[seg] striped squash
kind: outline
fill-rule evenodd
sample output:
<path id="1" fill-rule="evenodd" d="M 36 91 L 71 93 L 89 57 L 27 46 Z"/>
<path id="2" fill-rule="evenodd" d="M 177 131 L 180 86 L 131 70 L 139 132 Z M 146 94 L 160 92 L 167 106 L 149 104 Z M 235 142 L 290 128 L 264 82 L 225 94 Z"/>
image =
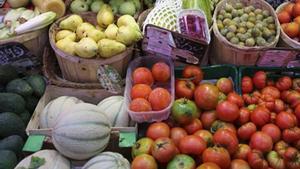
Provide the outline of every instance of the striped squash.
<path id="1" fill-rule="evenodd" d="M 27 169 L 29 166 L 31 162 L 31 158 L 33 157 L 37 157 L 45 159 L 45 164 L 39 167 L 38 169 L 71 169 L 71 165 L 70 161 L 63 156 L 61 154 L 54 150 L 41 150 L 27 157 L 20 162 L 18 164 L 15 168 L 16 169 L 22 168 L 23 167 Z"/>
<path id="2" fill-rule="evenodd" d="M 105 114 L 101 112 L 97 106 L 87 103 L 80 103 L 75 105 L 70 109 L 66 112 L 63 112 L 54 127 L 52 131 L 52 140 L 55 147 L 58 151 L 67 157 L 78 160 L 84 160 L 89 158 L 103 151 L 106 147 L 109 141 L 110 137 L 111 126 L 110 122 Z"/>
<path id="3" fill-rule="evenodd" d="M 122 156 L 121 154 L 112 152 L 103 152 L 90 160 L 81 168 L 84 169 L 130 169 L 130 164 L 127 159 Z"/>
<path id="4" fill-rule="evenodd" d="M 124 99 L 124 97 L 122 96 L 112 96 L 103 100 L 97 105 L 100 109 L 103 112 L 108 116 L 111 122 L 113 127 L 127 127 L 129 124 L 129 118 L 128 113 L 126 110 Z"/>
<path id="5" fill-rule="evenodd" d="M 80 100 L 75 97 L 66 96 L 62 96 L 57 98 L 56 99 L 49 102 L 41 113 L 39 119 L 40 124 L 40 128 L 53 128 L 54 125 L 57 120 L 58 117 L 61 112 L 65 111 L 74 105 L 78 103 L 82 103 L 83 101 Z"/>

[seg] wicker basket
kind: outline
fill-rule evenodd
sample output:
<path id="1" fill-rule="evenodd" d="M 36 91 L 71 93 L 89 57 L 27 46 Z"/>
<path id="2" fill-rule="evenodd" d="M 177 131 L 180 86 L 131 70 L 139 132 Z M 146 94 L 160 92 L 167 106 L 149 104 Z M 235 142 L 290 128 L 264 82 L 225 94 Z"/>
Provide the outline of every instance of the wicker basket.
<path id="1" fill-rule="evenodd" d="M 68 17 L 69 16 L 64 16 L 66 17 L 61 18 L 52 25 L 49 30 L 49 38 L 51 46 L 55 52 L 62 74 L 64 79 L 74 82 L 89 83 L 93 83 L 98 82 L 97 75 L 97 71 L 100 65 L 110 65 L 116 69 L 122 76 L 125 76 L 128 64 L 131 59 L 133 52 L 133 46 L 128 47 L 125 51 L 117 55 L 107 59 L 98 58 L 90 59 L 81 58 L 76 56 L 70 55 L 62 51 L 56 47 L 55 42 L 55 36 L 57 31 L 59 31 L 59 22 Z M 95 13 L 91 13 L 81 14 L 81 15 L 84 20 L 96 25 L 96 20 Z"/>
<path id="2" fill-rule="evenodd" d="M 282 47 L 286 47 L 299 49 L 300 47 L 300 42 L 298 42 L 292 39 L 284 32 L 282 28 L 281 29 L 281 33 L 280 40 L 278 44 L 278 46 Z M 277 7 L 276 12 L 277 13 L 279 13 L 284 7 L 290 3 L 292 2 L 286 2 Z"/>
<path id="3" fill-rule="evenodd" d="M 212 54 L 211 61 L 212 64 L 226 64 L 247 65 L 255 65 L 258 59 L 260 50 L 272 47 L 275 47 L 279 39 L 280 31 L 280 25 L 276 15 L 271 5 L 266 2 L 262 0 L 222 0 L 217 6 L 214 13 L 213 18 L 213 23 L 214 21 L 213 28 L 214 36 L 211 48 L 216 50 L 211 50 Z M 220 10 L 224 8 L 225 4 L 229 3 L 233 4 L 237 2 L 242 2 L 243 4 L 250 5 L 250 4 L 256 7 L 270 11 L 270 13 L 274 18 L 276 27 L 277 27 L 275 40 L 271 43 L 266 46 L 244 47 L 240 47 L 231 43 L 223 36 L 221 34 L 218 29 L 216 21 L 217 15 Z"/>

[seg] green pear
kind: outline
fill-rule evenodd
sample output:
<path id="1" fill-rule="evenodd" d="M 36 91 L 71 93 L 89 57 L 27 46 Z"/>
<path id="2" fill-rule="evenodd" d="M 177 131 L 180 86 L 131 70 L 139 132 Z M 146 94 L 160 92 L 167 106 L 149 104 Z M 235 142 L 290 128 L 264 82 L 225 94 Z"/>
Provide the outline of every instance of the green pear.
<path id="1" fill-rule="evenodd" d="M 105 38 L 105 36 L 104 32 L 101 31 L 96 29 L 90 29 L 92 30 L 88 30 L 87 33 L 87 37 L 91 38 L 92 39 L 96 42 L 98 42 L 100 40 Z"/>
<path id="2" fill-rule="evenodd" d="M 83 0 L 86 4 L 91 5 L 93 1 L 94 0 Z"/>
<path id="3" fill-rule="evenodd" d="M 114 7 L 119 8 L 121 4 L 125 2 L 125 0 L 110 0 L 109 3 L 112 7 Z"/>
<path id="4" fill-rule="evenodd" d="M 130 15 L 124 15 L 120 17 L 117 21 L 117 25 L 118 27 L 125 26 L 130 26 L 135 29 L 135 30 L 140 31 L 139 25 L 137 24 L 134 18 Z"/>
<path id="5" fill-rule="evenodd" d="M 93 2 L 92 1 L 91 7 L 90 5 L 91 11 L 96 13 L 100 11 L 101 8 L 104 3 L 102 0 L 97 0 Z"/>
<path id="6" fill-rule="evenodd" d="M 82 38 L 75 46 L 75 52 L 79 57 L 86 58 L 91 58 L 97 55 L 98 50 L 98 46 L 96 42 L 92 39 L 88 37 L 84 37 L 86 38 Z"/>
<path id="7" fill-rule="evenodd" d="M 88 4 L 83 0 L 76 0 L 72 2 L 70 6 L 71 12 L 74 13 L 78 13 L 76 14 L 83 12 L 87 12 L 89 9 L 89 4 Z"/>
<path id="8" fill-rule="evenodd" d="M 73 41 L 77 40 L 76 39 L 76 34 L 74 32 L 67 30 L 62 30 L 58 32 L 57 32 L 55 37 L 56 41 L 58 41 L 62 39 L 68 38 Z"/>
<path id="9" fill-rule="evenodd" d="M 98 42 L 99 52 L 100 56 L 106 58 L 108 58 L 116 55 L 120 53 L 121 53 L 126 50 L 126 46 L 125 45 L 121 43 L 116 41 L 116 40 L 107 39 L 103 39 Z"/>
<path id="10" fill-rule="evenodd" d="M 134 3 L 131 1 L 127 1 L 123 3 L 122 3 L 119 8 L 119 12 L 121 15 L 125 15 L 127 14 L 133 16 L 134 16 L 136 12 L 136 8 Z"/>
<path id="11" fill-rule="evenodd" d="M 56 44 L 57 48 L 58 48 L 66 53 L 70 54 L 71 55 L 75 55 L 75 47 L 77 43 L 68 38 L 66 38 L 59 40 Z"/>
<path id="12" fill-rule="evenodd" d="M 83 23 L 83 18 L 82 20 L 81 16 L 74 14 L 70 16 L 60 22 L 59 27 L 61 29 L 65 29 L 70 30 L 74 32 L 75 32 L 78 26 Z"/>
<path id="13" fill-rule="evenodd" d="M 112 9 L 109 5 L 105 4 L 101 6 L 101 8 L 97 15 L 97 22 L 101 27 L 106 28 L 106 27 L 114 22 L 114 16 L 112 10 Z"/>
<path id="14" fill-rule="evenodd" d="M 118 27 L 114 24 L 110 24 L 107 28 L 104 33 L 105 33 L 106 37 L 109 39 L 115 40 L 117 35 L 118 29 Z"/>
<path id="15" fill-rule="evenodd" d="M 132 1 L 134 4 L 136 8 L 136 11 L 140 11 L 142 6 L 141 3 L 141 1 L 139 0 L 132 0 Z"/>
<path id="16" fill-rule="evenodd" d="M 122 26 L 120 27 L 119 27 L 116 39 L 117 41 L 122 43 L 126 45 L 126 46 L 130 46 L 131 45 L 135 42 L 136 42 L 142 38 L 142 36 L 141 32 L 137 31 L 136 31 L 129 26 Z"/>
<path id="17" fill-rule="evenodd" d="M 96 29 L 94 28 L 96 27 L 91 24 L 87 22 L 84 22 L 78 26 L 76 30 L 76 34 L 79 39 L 81 39 L 85 37 L 87 37 L 87 33 L 89 30 Z"/>

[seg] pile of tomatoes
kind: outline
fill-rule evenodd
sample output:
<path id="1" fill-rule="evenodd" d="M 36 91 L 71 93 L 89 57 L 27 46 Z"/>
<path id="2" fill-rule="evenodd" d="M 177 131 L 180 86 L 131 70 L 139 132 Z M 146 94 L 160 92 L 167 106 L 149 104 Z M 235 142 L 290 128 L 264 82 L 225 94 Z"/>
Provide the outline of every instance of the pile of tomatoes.
<path id="1" fill-rule="evenodd" d="M 166 121 L 153 123 L 148 126 L 146 133 L 146 137 L 139 139 L 132 148 L 132 169 L 156 169 L 160 167 L 170 169 L 263 169 L 300 169 L 300 130 L 299 126 L 300 114 L 300 79 L 284 76 L 274 81 L 268 78 L 268 74 L 263 71 L 257 71 L 252 77 L 244 76 L 241 81 L 242 96 L 233 91 L 233 84 L 230 78 L 219 78 L 216 84 L 206 83 L 200 83 L 203 77 L 203 71 L 195 66 L 186 66 L 183 72 L 190 72 L 188 77 L 186 76 L 182 79 L 177 79 L 176 84 L 176 94 L 177 98 L 172 107 L 172 112 L 170 118 Z M 189 94 L 191 90 L 193 95 Z"/>

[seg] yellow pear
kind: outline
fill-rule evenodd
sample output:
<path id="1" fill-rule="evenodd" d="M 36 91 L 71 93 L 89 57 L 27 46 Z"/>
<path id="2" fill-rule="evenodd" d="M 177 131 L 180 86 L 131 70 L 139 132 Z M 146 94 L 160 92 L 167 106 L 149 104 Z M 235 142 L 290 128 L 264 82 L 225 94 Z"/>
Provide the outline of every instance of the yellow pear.
<path id="1" fill-rule="evenodd" d="M 103 39 L 98 42 L 99 52 L 100 56 L 106 58 L 108 58 L 116 55 L 120 53 L 121 53 L 126 50 L 126 46 L 125 45 L 121 43 L 116 41 L 116 40 L 107 39 Z"/>
<path id="2" fill-rule="evenodd" d="M 76 34 L 74 32 L 67 30 L 62 30 L 56 33 L 56 38 L 55 36 L 56 41 L 58 41 L 62 39 L 69 38 L 70 40 L 75 41 L 76 39 Z"/>
<path id="3" fill-rule="evenodd" d="M 104 33 L 105 33 L 105 34 L 108 39 L 112 39 L 112 40 L 116 39 L 117 34 L 118 30 L 118 27 L 114 24 L 110 24 L 107 28 Z"/>
<path id="4" fill-rule="evenodd" d="M 82 39 L 83 37 L 87 37 L 87 33 L 90 29 L 91 30 L 95 29 L 95 26 L 87 22 L 85 22 L 81 24 L 77 27 L 76 32 L 76 34 L 79 39 Z"/>
<path id="5" fill-rule="evenodd" d="M 140 31 L 139 25 L 137 24 L 134 18 L 130 15 L 122 15 L 117 21 L 117 25 L 118 27 L 125 26 L 130 26 L 137 30 L 138 31 Z"/>
<path id="6" fill-rule="evenodd" d="M 92 39 L 88 37 L 84 37 L 86 38 L 82 38 L 75 46 L 75 52 L 79 57 L 86 58 L 91 58 L 95 56 L 97 54 L 98 50 L 98 46 L 96 42 Z"/>
<path id="7" fill-rule="evenodd" d="M 97 21 L 98 25 L 104 28 L 106 28 L 106 27 L 114 22 L 114 15 L 112 9 L 109 5 L 105 4 L 101 6 L 101 8 L 97 15 Z"/>
<path id="8" fill-rule="evenodd" d="M 102 39 L 105 38 L 105 34 L 101 31 L 96 29 L 90 29 L 92 30 L 88 30 L 87 33 L 87 37 L 91 38 L 96 42 L 97 42 Z"/>
<path id="9" fill-rule="evenodd" d="M 64 29 L 70 30 L 74 32 L 75 30 L 76 32 L 77 27 L 81 24 L 83 23 L 83 18 L 82 20 L 81 16 L 74 14 L 65 19 L 60 22 L 59 27 L 59 28 Z"/>
<path id="10" fill-rule="evenodd" d="M 119 27 L 116 39 L 117 41 L 122 43 L 126 45 L 126 46 L 130 46 L 131 45 L 135 42 L 136 42 L 142 38 L 142 36 L 141 32 L 137 31 L 133 29 L 131 28 L 133 27 L 127 26 L 122 26 L 120 27 Z"/>
<path id="11" fill-rule="evenodd" d="M 68 38 L 66 38 L 59 40 L 56 44 L 57 48 L 58 48 L 66 53 L 70 54 L 71 55 L 75 55 L 75 47 L 77 43 L 73 41 Z"/>
<path id="12" fill-rule="evenodd" d="M 98 25 L 96 25 L 96 29 L 101 31 L 105 31 L 105 28 L 101 27 Z"/>

